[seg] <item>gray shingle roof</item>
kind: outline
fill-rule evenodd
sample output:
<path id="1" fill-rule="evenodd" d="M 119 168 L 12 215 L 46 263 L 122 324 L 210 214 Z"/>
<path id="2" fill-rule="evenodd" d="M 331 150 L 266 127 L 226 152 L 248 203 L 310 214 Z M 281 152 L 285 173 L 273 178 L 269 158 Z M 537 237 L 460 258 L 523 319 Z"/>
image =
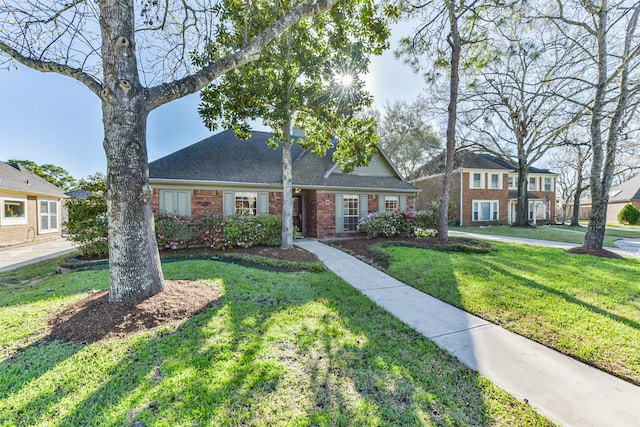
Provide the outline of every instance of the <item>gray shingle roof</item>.
<path id="1" fill-rule="evenodd" d="M 454 168 L 476 169 L 487 170 L 499 170 L 516 172 L 518 167 L 491 154 L 485 153 L 479 153 L 463 150 L 455 152 L 454 163 Z M 417 171 L 413 175 L 414 178 L 444 173 L 444 153 L 438 156 L 424 165 Z M 553 173 L 547 169 L 538 168 L 531 166 L 528 173 Z"/>
<path id="2" fill-rule="evenodd" d="M 617 186 L 612 186 L 610 192 L 610 202 L 628 202 L 634 200 L 640 200 L 640 173 L 634 177 Z"/>
<path id="3" fill-rule="evenodd" d="M 150 163 L 150 179 L 155 180 L 175 180 L 254 184 L 282 184 L 282 147 L 275 150 L 268 147 L 267 143 L 272 133 L 252 131 L 252 137 L 247 140 L 239 140 L 232 130 L 226 130 Z M 334 171 L 332 158 L 333 150 L 329 150 L 325 156 L 318 156 L 294 143 L 292 147 L 293 171 L 293 185 L 302 187 L 363 188 L 388 189 L 410 191 L 417 191 L 414 187 L 397 177 L 388 177 L 342 174 L 338 168 Z"/>
<path id="4" fill-rule="evenodd" d="M 44 195 L 60 197 L 65 197 L 63 190 L 57 187 L 30 171 L 21 166 L 0 161 L 0 189 L 16 191 L 17 192 L 36 195 Z"/>

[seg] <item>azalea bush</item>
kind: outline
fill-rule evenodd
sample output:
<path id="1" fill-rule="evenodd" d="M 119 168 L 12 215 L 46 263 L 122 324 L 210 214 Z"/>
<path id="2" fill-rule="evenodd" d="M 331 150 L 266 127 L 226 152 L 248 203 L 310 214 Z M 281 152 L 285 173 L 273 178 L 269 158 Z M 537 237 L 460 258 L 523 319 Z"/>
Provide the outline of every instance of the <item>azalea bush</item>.
<path id="1" fill-rule="evenodd" d="M 155 216 L 155 222 L 156 238 L 159 248 L 170 248 L 175 249 L 179 246 L 188 246 L 192 241 L 193 236 L 191 219 L 185 216 L 162 213 Z"/>
<path id="2" fill-rule="evenodd" d="M 246 248 L 257 245 L 276 246 L 281 245 L 281 233 L 282 223 L 280 218 L 276 216 L 267 214 L 253 215 L 235 215 L 226 217 L 223 229 L 225 237 L 232 246 L 238 246 Z"/>
<path id="3" fill-rule="evenodd" d="M 437 227 L 438 216 L 437 211 L 429 210 L 431 211 L 406 211 L 378 212 L 372 213 L 362 218 L 359 223 L 358 230 L 366 233 L 370 237 L 414 236 L 418 235 L 420 237 L 434 235 L 434 231 Z"/>

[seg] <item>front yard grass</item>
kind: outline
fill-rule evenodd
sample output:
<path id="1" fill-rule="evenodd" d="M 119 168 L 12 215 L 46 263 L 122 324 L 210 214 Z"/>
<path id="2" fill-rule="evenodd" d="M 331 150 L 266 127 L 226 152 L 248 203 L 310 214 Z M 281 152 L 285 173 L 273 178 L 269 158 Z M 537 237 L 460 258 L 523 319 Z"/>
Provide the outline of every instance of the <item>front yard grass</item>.
<path id="1" fill-rule="evenodd" d="M 387 273 L 403 282 L 437 298 L 608 372 L 640 385 L 640 263 L 638 259 L 607 259 L 586 255 L 570 255 L 559 249 L 500 243 L 494 242 L 494 251 L 484 254 L 447 253 L 424 249 L 388 246 L 383 249 L 392 257 Z"/>
<path id="2" fill-rule="evenodd" d="M 503 226 L 478 226 L 450 227 L 450 230 L 457 231 L 481 234 L 504 236 L 570 243 L 581 245 L 584 241 L 584 236 L 586 232 L 586 227 L 572 227 L 561 225 L 555 225 L 553 226 L 523 227 Z M 640 231 L 630 231 L 617 229 L 607 228 L 605 234 L 604 247 L 615 247 L 614 242 L 622 238 L 640 238 Z"/>
<path id="3" fill-rule="evenodd" d="M 88 425 L 95 426 L 209 426 L 407 425 L 551 425 L 529 407 L 487 381 L 386 312 L 331 273 L 273 272 L 213 261 L 191 260 L 163 265 L 166 279 L 198 280 L 219 289 L 223 296 L 214 306 L 184 322 L 126 338 L 87 344 L 51 340 L 44 335 L 44 319 L 60 308 L 108 286 L 107 270 L 84 271 L 52 276 L 39 265 L 0 275 L 0 426 Z"/>

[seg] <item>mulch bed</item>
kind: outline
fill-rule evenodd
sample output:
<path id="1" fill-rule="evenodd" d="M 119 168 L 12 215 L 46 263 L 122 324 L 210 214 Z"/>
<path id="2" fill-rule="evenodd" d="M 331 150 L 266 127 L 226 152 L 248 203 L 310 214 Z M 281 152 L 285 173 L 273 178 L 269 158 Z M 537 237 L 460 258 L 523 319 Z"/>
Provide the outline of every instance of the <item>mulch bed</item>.
<path id="1" fill-rule="evenodd" d="M 580 246 L 580 247 L 571 248 L 566 250 L 567 253 L 576 254 L 580 254 L 591 255 L 604 258 L 620 259 L 624 259 L 623 257 L 613 252 L 603 249 L 591 249 Z"/>
<path id="2" fill-rule="evenodd" d="M 183 280 L 165 280 L 165 291 L 143 300 L 126 302 L 108 302 L 108 291 L 97 292 L 81 300 L 66 306 L 59 312 L 49 318 L 47 328 L 50 336 L 61 340 L 92 343 L 100 340 L 124 337 L 136 333 L 187 319 L 213 305 L 220 297 L 220 291 L 202 282 Z"/>

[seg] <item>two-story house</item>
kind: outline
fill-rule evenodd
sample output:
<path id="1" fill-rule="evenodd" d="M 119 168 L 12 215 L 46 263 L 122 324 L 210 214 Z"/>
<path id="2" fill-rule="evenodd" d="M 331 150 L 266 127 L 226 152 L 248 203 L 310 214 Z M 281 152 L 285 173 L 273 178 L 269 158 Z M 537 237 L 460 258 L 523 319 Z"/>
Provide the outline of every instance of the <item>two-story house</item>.
<path id="1" fill-rule="evenodd" d="M 461 225 L 510 224 L 514 222 L 516 214 L 518 172 L 516 167 L 492 155 L 484 153 L 461 152 L 456 155 L 454 170 L 451 179 L 450 203 L 452 207 L 455 223 Z M 530 167 L 527 181 L 529 221 L 536 224 L 551 222 L 555 216 L 555 181 L 557 174 L 545 169 Z M 444 167 L 442 159 L 439 158 L 423 166 L 418 172 L 417 177 L 409 181 L 421 191 L 415 202 L 415 209 L 427 209 L 432 202 L 440 200 Z"/>

